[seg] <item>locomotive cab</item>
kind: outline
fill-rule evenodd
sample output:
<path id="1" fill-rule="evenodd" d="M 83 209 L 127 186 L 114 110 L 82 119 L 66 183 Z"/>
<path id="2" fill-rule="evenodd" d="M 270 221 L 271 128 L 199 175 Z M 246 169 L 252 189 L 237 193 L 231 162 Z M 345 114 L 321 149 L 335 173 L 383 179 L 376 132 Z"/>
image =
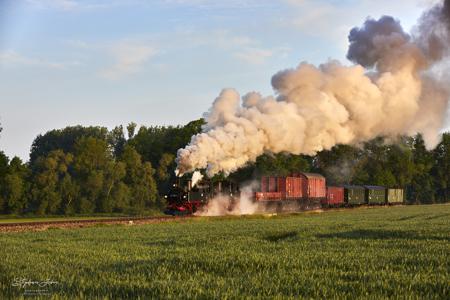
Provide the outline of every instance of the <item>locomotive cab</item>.
<path id="1" fill-rule="evenodd" d="M 171 215 L 183 215 L 195 213 L 199 208 L 206 204 L 209 199 L 210 192 L 208 185 L 200 184 L 200 183 L 193 187 L 190 180 L 186 184 L 182 184 L 180 179 L 175 182 L 169 192 L 165 197 L 167 203 L 167 207 L 165 213 Z"/>
<path id="2" fill-rule="evenodd" d="M 235 201 L 239 196 L 239 190 L 234 182 L 223 181 L 213 182 L 209 180 L 202 180 L 193 187 L 190 180 L 184 182 L 184 184 L 181 184 L 181 178 L 175 183 L 173 184 L 171 189 L 165 197 L 167 203 L 167 207 L 164 213 L 171 215 L 185 215 L 194 213 L 201 208 L 207 205 L 210 200 L 219 194 L 228 196 L 230 200 L 230 208 L 234 205 Z"/>

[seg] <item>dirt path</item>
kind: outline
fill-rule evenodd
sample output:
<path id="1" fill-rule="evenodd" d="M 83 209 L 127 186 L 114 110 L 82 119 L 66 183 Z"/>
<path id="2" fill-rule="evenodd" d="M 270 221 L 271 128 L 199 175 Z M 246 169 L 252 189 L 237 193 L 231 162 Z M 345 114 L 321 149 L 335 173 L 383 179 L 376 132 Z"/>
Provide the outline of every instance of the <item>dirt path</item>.
<path id="1" fill-rule="evenodd" d="M 42 231 L 51 228 L 79 228 L 95 226 L 100 224 L 111 225 L 121 224 L 130 226 L 135 225 L 166 222 L 191 218 L 193 216 L 179 216 L 175 217 L 171 216 L 165 217 L 128 217 L 109 219 L 101 219 L 79 220 L 58 221 L 38 222 L 26 222 L 10 223 L 0 224 L 0 232 L 10 232 L 33 231 Z"/>

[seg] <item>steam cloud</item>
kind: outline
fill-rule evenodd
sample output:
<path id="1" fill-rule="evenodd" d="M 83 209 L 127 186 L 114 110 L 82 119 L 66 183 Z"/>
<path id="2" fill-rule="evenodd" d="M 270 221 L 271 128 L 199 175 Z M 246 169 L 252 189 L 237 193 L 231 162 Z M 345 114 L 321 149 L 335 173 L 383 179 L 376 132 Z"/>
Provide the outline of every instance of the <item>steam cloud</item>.
<path id="1" fill-rule="evenodd" d="M 225 194 L 220 194 L 216 196 L 207 203 L 207 205 L 197 212 L 196 211 L 195 215 L 200 216 L 213 216 L 236 215 L 250 215 L 255 213 L 258 209 L 258 204 L 252 201 L 253 191 L 257 188 L 258 184 L 257 182 L 253 181 L 241 187 L 241 192 L 238 199 L 237 199 L 232 203 L 230 196 Z"/>
<path id="2" fill-rule="evenodd" d="M 280 71 L 271 78 L 277 97 L 263 97 L 254 91 L 241 97 L 234 89 L 224 89 L 215 100 L 209 112 L 204 115 L 206 122 L 202 133 L 193 136 L 190 143 L 183 149 L 178 149 L 177 162 L 179 174 L 205 168 L 209 177 L 221 171 L 227 174 L 247 164 L 265 152 L 315 155 L 319 151 L 330 148 L 337 144 L 354 144 L 365 141 L 380 135 L 392 136 L 422 132 L 428 147 L 432 147 L 439 142 L 439 131 L 443 125 L 449 97 L 448 77 L 449 65 L 443 61 L 449 56 L 450 32 L 450 0 L 446 0 L 423 14 L 412 35 L 405 33 L 398 20 L 386 15 L 377 20 L 367 19 L 362 27 L 352 29 L 349 35 L 350 44 L 347 56 L 355 65 L 345 66 L 336 61 L 330 61 L 317 67 L 302 61 L 297 68 Z"/>
<path id="3" fill-rule="evenodd" d="M 203 178 L 203 176 L 199 171 L 195 171 L 192 175 L 191 182 L 192 180 L 192 187 L 195 187 L 198 182 Z"/>

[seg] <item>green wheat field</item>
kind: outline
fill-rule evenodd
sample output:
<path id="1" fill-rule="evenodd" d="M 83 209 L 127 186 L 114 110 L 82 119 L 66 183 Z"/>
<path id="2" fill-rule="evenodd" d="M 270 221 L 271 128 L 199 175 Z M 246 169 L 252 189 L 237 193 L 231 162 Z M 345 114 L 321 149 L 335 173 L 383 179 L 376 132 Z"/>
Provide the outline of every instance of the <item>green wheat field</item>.
<path id="1" fill-rule="evenodd" d="M 27 297 L 34 293 L 43 298 L 67 299 L 84 298 L 118 299 L 131 298 L 179 298 L 183 299 L 250 298 L 399 298 L 450 299 L 450 205 L 427 205 L 351 209 L 318 213 L 308 212 L 286 215 L 201 218 L 146 225 L 114 225 L 75 229 L 51 229 L 39 232 L 0 233 L 0 294 L 2 299 Z"/>

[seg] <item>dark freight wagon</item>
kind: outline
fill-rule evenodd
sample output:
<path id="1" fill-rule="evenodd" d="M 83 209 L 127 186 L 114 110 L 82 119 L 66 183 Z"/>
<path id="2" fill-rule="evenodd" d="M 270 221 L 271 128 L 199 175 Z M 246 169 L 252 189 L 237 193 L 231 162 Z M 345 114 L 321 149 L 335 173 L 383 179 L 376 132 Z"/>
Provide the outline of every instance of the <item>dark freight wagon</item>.
<path id="1" fill-rule="evenodd" d="M 351 205 L 360 205 L 365 203 L 365 191 L 364 187 L 360 186 L 345 186 L 344 189 L 344 200 L 346 204 Z"/>
<path id="2" fill-rule="evenodd" d="M 403 189 L 399 189 L 389 188 L 386 191 L 386 203 L 389 204 L 396 204 L 403 203 L 404 199 L 404 193 Z"/>
<path id="3" fill-rule="evenodd" d="M 326 197 L 322 202 L 323 205 L 330 206 L 340 206 L 344 205 L 344 188 L 342 187 L 338 187 L 328 186 L 327 189 L 327 193 Z"/>
<path id="4" fill-rule="evenodd" d="M 377 186 L 364 186 L 365 188 L 366 199 L 366 203 L 371 204 L 385 204 L 386 196 L 386 189 L 385 187 Z"/>

